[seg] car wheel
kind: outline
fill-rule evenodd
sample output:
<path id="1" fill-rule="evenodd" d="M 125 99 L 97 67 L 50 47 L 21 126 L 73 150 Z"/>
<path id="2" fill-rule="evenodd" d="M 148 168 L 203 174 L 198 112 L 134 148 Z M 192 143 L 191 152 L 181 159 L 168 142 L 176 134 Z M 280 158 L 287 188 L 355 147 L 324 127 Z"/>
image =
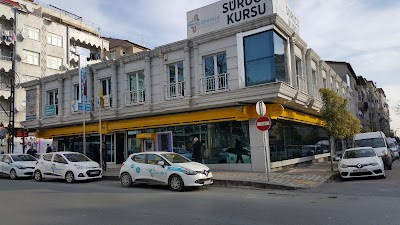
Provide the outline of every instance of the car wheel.
<path id="1" fill-rule="evenodd" d="M 13 169 L 12 168 L 9 175 L 12 180 L 18 179 L 17 178 L 17 174 L 15 170 Z"/>
<path id="2" fill-rule="evenodd" d="M 182 192 L 184 189 L 184 184 L 182 178 L 178 175 L 174 174 L 170 176 L 169 181 L 168 183 L 171 190 L 173 191 L 177 191 Z"/>
<path id="3" fill-rule="evenodd" d="M 34 173 L 34 177 L 35 181 L 42 181 L 42 175 L 40 171 L 38 170 L 37 169 Z"/>
<path id="4" fill-rule="evenodd" d="M 388 170 L 392 170 L 392 165 L 388 165 L 387 168 Z"/>
<path id="5" fill-rule="evenodd" d="M 68 183 L 73 183 L 75 179 L 74 178 L 74 174 L 70 171 L 66 173 L 65 177 L 65 181 Z"/>
<path id="6" fill-rule="evenodd" d="M 129 173 L 124 173 L 121 175 L 121 179 L 120 180 L 123 187 L 130 187 L 132 184 L 132 179 Z"/>

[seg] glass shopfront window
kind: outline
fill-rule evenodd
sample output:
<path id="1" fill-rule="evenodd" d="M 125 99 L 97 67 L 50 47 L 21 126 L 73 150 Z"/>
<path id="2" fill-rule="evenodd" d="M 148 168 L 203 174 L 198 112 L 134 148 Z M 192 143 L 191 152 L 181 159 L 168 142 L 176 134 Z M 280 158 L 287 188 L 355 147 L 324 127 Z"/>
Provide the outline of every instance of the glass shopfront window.
<path id="1" fill-rule="evenodd" d="M 322 127 L 315 126 L 287 121 L 273 120 L 271 129 L 269 132 L 270 146 L 271 158 L 271 162 L 311 156 L 320 154 L 329 153 L 329 139 L 325 131 Z"/>

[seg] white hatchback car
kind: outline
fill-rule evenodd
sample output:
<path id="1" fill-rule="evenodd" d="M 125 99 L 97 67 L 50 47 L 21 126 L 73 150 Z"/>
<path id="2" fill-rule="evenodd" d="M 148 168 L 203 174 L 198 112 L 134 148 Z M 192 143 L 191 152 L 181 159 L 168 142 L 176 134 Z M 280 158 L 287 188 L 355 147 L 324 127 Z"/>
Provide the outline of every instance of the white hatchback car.
<path id="1" fill-rule="evenodd" d="M 381 157 L 375 151 L 372 147 L 360 147 L 358 148 L 347 149 L 344 153 L 339 163 L 339 172 L 342 179 L 350 178 L 355 177 L 374 176 L 378 176 L 384 179 L 386 176 L 384 168 L 384 164 Z"/>
<path id="2" fill-rule="evenodd" d="M 13 180 L 18 178 L 19 177 L 31 177 L 33 174 L 34 169 L 37 161 L 34 157 L 28 154 L 3 154 L 5 155 L 0 155 L 0 173 L 3 174 L 7 175 Z"/>
<path id="3" fill-rule="evenodd" d="M 74 152 L 54 152 L 41 155 L 41 156 L 36 165 L 34 173 L 34 178 L 36 181 L 40 181 L 45 178 L 65 179 L 66 183 L 71 183 L 77 180 L 99 179 L 102 178 L 102 170 L 97 162 L 93 161 L 84 155 L 80 153 Z"/>
<path id="4" fill-rule="evenodd" d="M 133 182 L 138 183 L 144 183 L 168 185 L 172 191 L 183 191 L 187 187 L 196 187 L 213 184 L 213 176 L 209 168 L 201 163 L 193 162 L 179 154 L 168 152 L 144 152 L 130 155 L 126 161 L 123 164 L 120 170 L 120 176 L 121 184 L 125 187 L 129 187 Z"/>

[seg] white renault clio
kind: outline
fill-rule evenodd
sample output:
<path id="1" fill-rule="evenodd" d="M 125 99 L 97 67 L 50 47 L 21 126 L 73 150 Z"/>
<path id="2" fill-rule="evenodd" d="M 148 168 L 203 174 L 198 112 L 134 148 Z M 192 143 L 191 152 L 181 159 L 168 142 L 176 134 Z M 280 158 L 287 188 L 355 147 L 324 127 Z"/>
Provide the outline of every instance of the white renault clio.
<path id="1" fill-rule="evenodd" d="M 84 155 L 80 153 L 74 152 L 55 152 L 53 153 L 43 154 L 38 161 L 35 168 L 34 174 L 34 178 L 36 181 L 40 181 L 44 178 L 48 178 L 63 179 L 68 183 L 72 183 L 76 180 L 80 180 L 97 179 L 102 178 L 102 170 L 97 162 L 93 161 Z"/>
<path id="2" fill-rule="evenodd" d="M 33 156 L 26 154 L 3 154 L 5 155 L 0 155 L 0 173 L 3 174 L 7 175 L 13 180 L 18 178 L 19 177 L 31 177 L 33 174 L 34 169 L 37 161 Z"/>
<path id="3" fill-rule="evenodd" d="M 125 187 L 129 187 L 133 182 L 138 183 L 146 183 L 168 185 L 172 191 L 183 191 L 187 187 L 196 187 L 213 184 L 213 176 L 208 167 L 200 163 L 193 162 L 181 155 L 170 152 L 144 152 L 130 155 L 126 161 L 123 164 L 120 170 L 120 176 L 121 184 Z"/>

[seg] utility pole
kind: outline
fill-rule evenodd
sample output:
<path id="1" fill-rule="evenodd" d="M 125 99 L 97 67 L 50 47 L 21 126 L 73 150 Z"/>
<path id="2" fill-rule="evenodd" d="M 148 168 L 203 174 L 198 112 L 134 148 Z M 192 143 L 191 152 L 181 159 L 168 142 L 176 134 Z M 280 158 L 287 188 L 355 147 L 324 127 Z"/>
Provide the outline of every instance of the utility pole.
<path id="1" fill-rule="evenodd" d="M 12 66 L 10 78 L 10 109 L 8 130 L 10 138 L 8 142 L 8 152 L 14 153 L 14 144 L 15 128 L 14 124 L 15 120 L 15 88 L 16 66 L 15 64 L 17 52 L 16 44 L 17 40 L 14 40 L 13 47 L 13 51 Z M 17 8 L 14 8 L 14 23 L 13 28 L 14 36 L 16 36 L 17 20 Z"/>

